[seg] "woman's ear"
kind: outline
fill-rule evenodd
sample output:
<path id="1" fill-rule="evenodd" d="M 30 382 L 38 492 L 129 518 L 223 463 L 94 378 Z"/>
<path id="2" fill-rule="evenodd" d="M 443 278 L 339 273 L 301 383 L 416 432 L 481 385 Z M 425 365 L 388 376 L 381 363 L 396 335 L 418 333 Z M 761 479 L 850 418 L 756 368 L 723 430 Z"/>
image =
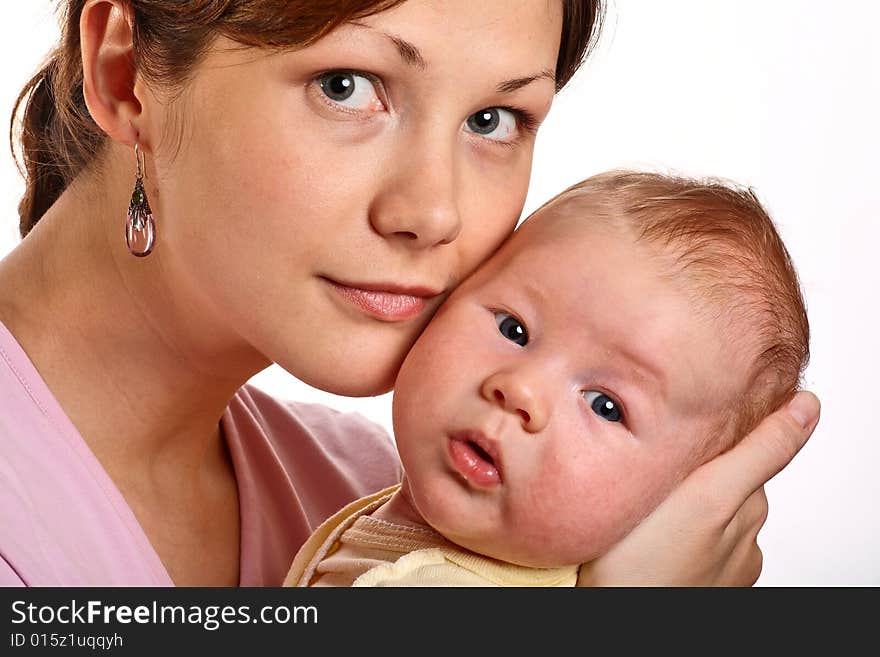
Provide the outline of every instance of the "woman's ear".
<path id="1" fill-rule="evenodd" d="M 134 67 L 132 25 L 127 3 L 122 0 L 88 0 L 83 8 L 80 21 L 80 34 L 83 70 L 83 94 L 88 109 L 93 119 L 111 139 L 130 146 L 141 140 L 137 124 L 142 111 L 142 105 L 135 93 L 136 72 Z"/>

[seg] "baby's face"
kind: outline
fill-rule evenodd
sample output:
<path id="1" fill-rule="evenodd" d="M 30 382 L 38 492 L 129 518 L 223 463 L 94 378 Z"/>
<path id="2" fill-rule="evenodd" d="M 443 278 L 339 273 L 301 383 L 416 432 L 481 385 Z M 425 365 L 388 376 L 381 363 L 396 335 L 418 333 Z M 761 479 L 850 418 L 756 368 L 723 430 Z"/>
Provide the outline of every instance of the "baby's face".
<path id="1" fill-rule="evenodd" d="M 696 315 L 687 295 L 662 275 L 654 253 L 616 230 L 583 217 L 568 218 L 558 214 L 528 221 L 496 256 L 457 290 L 441 308 L 406 359 L 395 387 L 393 413 L 396 439 L 407 475 L 404 491 L 424 518 L 450 540 L 476 551 L 516 563 L 545 567 L 589 562 L 625 535 L 697 464 L 702 440 L 718 440 L 710 428 L 736 383 L 745 377 L 745 359 L 718 338 L 718 326 Z"/>

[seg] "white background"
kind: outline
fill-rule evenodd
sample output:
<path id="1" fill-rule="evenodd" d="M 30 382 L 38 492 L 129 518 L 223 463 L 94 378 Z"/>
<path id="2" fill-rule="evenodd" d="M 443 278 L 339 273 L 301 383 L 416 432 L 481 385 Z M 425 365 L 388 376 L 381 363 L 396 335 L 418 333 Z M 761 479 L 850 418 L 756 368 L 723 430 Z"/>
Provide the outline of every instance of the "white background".
<path id="1" fill-rule="evenodd" d="M 880 239 L 880 186 L 877 157 L 880 147 L 880 40 L 876 36 L 880 20 L 879 5 L 861 0 L 736 0 L 618 0 L 610 6 L 601 48 L 558 99 L 539 137 L 526 213 L 569 184 L 598 171 L 617 166 L 642 166 L 732 178 L 753 186 L 775 218 L 802 278 L 812 329 L 812 360 L 805 383 L 823 399 L 823 418 L 813 437 L 791 465 L 767 485 L 771 513 L 760 538 L 766 561 L 759 586 L 880 585 L 880 472 L 880 443 L 872 414 L 880 404 L 877 388 L 878 330 L 876 242 Z M 0 111 L 6 120 L 16 94 L 55 39 L 58 30 L 48 0 L 5 3 L 0 32 Z M 316 401 L 359 412 L 390 427 L 390 395 L 366 399 L 347 399 L 313 391 L 274 366 L 253 381 L 279 396 Z M 7 148 L 0 155 L 0 258 L 17 244 L 17 201 L 23 187 Z"/>

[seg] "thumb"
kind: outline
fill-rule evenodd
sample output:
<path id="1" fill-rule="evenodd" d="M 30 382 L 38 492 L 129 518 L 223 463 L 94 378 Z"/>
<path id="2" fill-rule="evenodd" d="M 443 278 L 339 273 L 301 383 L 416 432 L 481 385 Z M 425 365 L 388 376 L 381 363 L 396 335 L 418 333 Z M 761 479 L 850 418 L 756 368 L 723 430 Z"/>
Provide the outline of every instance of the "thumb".
<path id="1" fill-rule="evenodd" d="M 708 476 L 717 490 L 727 491 L 724 496 L 739 507 L 752 493 L 761 487 L 787 465 L 804 445 L 814 430 L 820 416 L 820 402 L 812 392 L 800 391 L 783 407 L 768 416 L 733 448 L 701 467 L 703 476 Z"/>

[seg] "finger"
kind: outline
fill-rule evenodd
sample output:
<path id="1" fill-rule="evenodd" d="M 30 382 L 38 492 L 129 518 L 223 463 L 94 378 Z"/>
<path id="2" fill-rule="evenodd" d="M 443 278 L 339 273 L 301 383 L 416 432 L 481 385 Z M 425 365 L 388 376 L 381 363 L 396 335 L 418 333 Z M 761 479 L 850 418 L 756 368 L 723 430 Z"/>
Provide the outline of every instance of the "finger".
<path id="1" fill-rule="evenodd" d="M 700 470 L 703 477 L 709 477 L 715 490 L 721 491 L 725 499 L 729 501 L 729 509 L 732 513 L 751 495 L 785 467 L 803 446 L 811 434 L 818 420 L 820 409 L 819 399 L 811 392 L 801 391 L 789 403 L 766 418 L 735 447 L 702 466 Z"/>
<path id="2" fill-rule="evenodd" d="M 764 488 L 763 486 L 751 494 L 743 505 L 738 513 L 741 514 L 747 526 L 751 528 L 750 532 L 754 538 L 766 522 L 769 510 L 768 502 Z"/>
<path id="3" fill-rule="evenodd" d="M 754 542 L 758 534 L 766 521 L 769 508 L 764 488 L 761 487 L 753 493 L 747 499 L 731 518 L 724 531 L 725 539 L 735 543 L 741 543 L 745 541 Z"/>
<path id="4" fill-rule="evenodd" d="M 741 586 L 745 585 L 750 586 L 754 586 L 761 574 L 763 569 L 763 553 L 757 543 L 752 543 L 749 547 L 744 563 L 743 570 L 743 575 L 746 581 L 735 585 Z"/>
<path id="5" fill-rule="evenodd" d="M 738 587 L 753 586 L 760 576 L 763 566 L 763 553 L 756 540 L 744 540 L 738 542 L 723 564 L 723 568 L 717 575 L 714 586 L 734 586 Z"/>

